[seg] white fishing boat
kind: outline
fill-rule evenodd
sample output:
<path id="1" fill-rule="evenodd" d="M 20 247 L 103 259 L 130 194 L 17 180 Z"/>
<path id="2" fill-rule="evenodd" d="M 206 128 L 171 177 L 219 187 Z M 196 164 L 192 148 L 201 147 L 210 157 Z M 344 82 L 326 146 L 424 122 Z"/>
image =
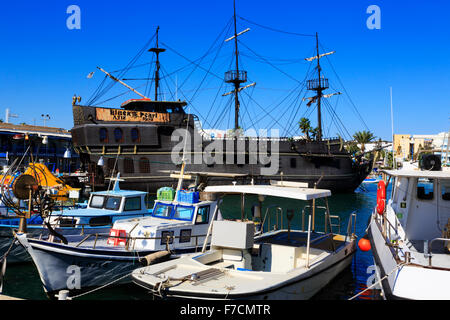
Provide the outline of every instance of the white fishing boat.
<path id="1" fill-rule="evenodd" d="M 116 220 L 108 233 L 98 233 L 94 232 L 65 235 L 66 243 L 62 243 L 58 237 L 30 237 L 25 234 L 19 234 L 18 239 L 31 256 L 40 276 L 44 289 L 50 297 L 61 290 L 71 290 L 75 292 L 114 283 L 124 283 L 131 280 L 129 275 L 133 269 L 162 259 L 175 258 L 184 253 L 200 251 L 203 245 L 213 214 L 216 219 L 220 219 L 221 215 L 216 200 L 208 200 L 202 201 L 196 198 L 200 192 L 184 192 L 180 191 L 179 196 L 170 200 L 156 200 L 149 216 L 139 218 Z M 144 199 L 139 197 L 139 201 L 133 202 L 133 206 L 144 207 Z M 127 206 L 122 203 L 121 210 L 126 210 Z"/>
<path id="2" fill-rule="evenodd" d="M 384 297 L 388 299 L 416 299 L 421 300 L 450 299 L 450 171 L 442 170 L 424 170 L 422 165 L 422 169 L 405 168 L 398 170 L 390 170 L 384 171 L 392 182 L 392 192 L 390 199 L 386 201 L 385 183 L 381 182 L 378 187 L 377 206 L 374 210 L 368 228 L 368 234 L 375 264 L 377 268 L 377 275 Z M 440 165 L 434 167 L 440 169 Z"/>
<path id="3" fill-rule="evenodd" d="M 327 197 L 332 193 L 328 190 L 306 188 L 290 182 L 288 186 L 281 183 L 274 185 L 234 185 L 206 187 L 205 191 L 217 194 L 240 194 L 244 202 L 244 195 L 258 195 L 260 201 L 268 197 L 274 197 L 281 203 L 291 199 L 302 200 L 303 204 L 283 212 L 282 207 L 275 206 L 277 214 L 277 225 L 283 215 L 288 228 L 279 228 L 272 229 L 268 221 L 268 212 L 272 205 L 267 207 L 265 215 L 260 219 L 261 205 L 255 212 L 255 220 L 260 220 L 258 224 L 253 221 L 213 221 L 211 236 L 211 247 L 207 252 L 205 247 L 201 253 L 186 255 L 175 261 L 168 261 L 136 269 L 132 274 L 133 282 L 149 290 L 156 296 L 178 298 L 209 299 L 307 299 L 312 297 L 343 270 L 350 265 L 355 248 L 355 236 L 352 230 L 356 217 L 355 213 L 350 214 L 346 235 L 333 233 L 331 219 L 337 219 L 329 213 Z M 315 203 L 322 198 L 325 203 L 323 232 L 316 231 L 315 224 L 319 208 Z M 305 209 L 310 209 L 308 228 L 292 228 L 296 212 L 299 218 L 305 218 Z M 255 226 L 260 226 L 259 230 L 255 230 Z"/>

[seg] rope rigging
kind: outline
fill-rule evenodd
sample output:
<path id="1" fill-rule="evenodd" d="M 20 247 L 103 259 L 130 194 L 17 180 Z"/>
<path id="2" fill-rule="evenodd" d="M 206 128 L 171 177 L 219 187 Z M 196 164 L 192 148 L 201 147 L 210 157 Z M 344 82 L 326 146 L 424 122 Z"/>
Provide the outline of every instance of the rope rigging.
<path id="1" fill-rule="evenodd" d="M 196 59 L 191 59 L 161 41 L 162 45 L 179 57 L 187 61 L 187 64 L 171 72 L 162 67 L 159 80 L 163 80 L 167 93 L 159 92 L 166 99 L 166 93 L 171 100 L 177 100 L 179 95 L 195 110 L 202 122 L 213 129 L 221 129 L 215 126 L 225 124 L 230 128 L 231 106 L 232 100 L 219 98 L 224 88 L 224 77 L 218 73 L 218 62 L 224 57 L 222 54 L 225 42 L 233 38 L 227 38 L 233 28 L 233 20 L 231 17 L 203 55 Z M 236 46 L 232 51 L 234 56 L 229 63 L 229 70 L 232 69 L 233 61 L 235 57 L 241 69 L 244 64 L 241 57 L 249 58 L 249 60 L 267 65 L 297 84 L 291 89 L 278 89 L 285 93 L 271 105 L 258 103 L 254 96 L 255 90 L 275 90 L 271 88 L 255 86 L 249 95 L 244 89 L 249 86 L 239 87 L 239 92 L 235 94 L 235 99 L 242 98 L 248 101 L 242 101 L 242 114 L 238 114 L 240 127 L 244 128 L 248 122 L 254 128 L 263 121 L 267 122 L 266 127 L 276 125 L 281 129 L 282 136 L 297 136 L 299 130 L 297 117 L 304 108 L 303 116 L 311 116 L 316 107 L 302 108 L 305 98 L 312 102 L 315 98 L 307 97 L 306 83 L 308 79 L 313 78 L 315 73 L 319 71 L 313 64 L 309 63 L 304 77 L 301 81 L 288 72 L 284 71 L 280 66 L 296 64 L 304 62 L 305 58 L 284 58 L 263 56 L 239 39 L 234 39 L 245 51 L 239 53 Z M 124 68 L 113 71 L 115 78 L 126 80 L 148 80 L 145 85 L 144 93 L 148 95 L 152 89 L 152 84 L 154 68 L 154 57 L 149 63 L 137 64 L 138 60 L 155 38 L 156 33 L 129 63 Z M 338 104 L 343 100 L 338 98 L 333 107 L 327 99 L 322 99 L 324 108 L 330 116 L 325 118 L 328 136 L 334 125 L 341 136 L 352 138 L 337 113 Z M 118 94 L 111 98 L 98 102 L 99 98 L 115 85 L 115 81 L 106 82 L 106 75 L 89 100 L 88 105 L 105 103 L 128 94 L 130 90 Z M 204 87 L 211 82 L 210 77 L 219 81 L 221 85 L 209 85 L 218 90 L 206 107 L 192 106 L 193 101 L 199 101 L 200 93 L 208 90 Z M 325 57 L 346 96 L 354 112 L 367 130 L 368 128 L 357 108 L 331 62 L 327 53 L 319 55 Z M 316 37 L 316 35 L 286 31 L 275 28 L 251 21 L 241 16 L 237 16 L 240 20 L 266 30 L 298 37 Z M 133 69 L 150 65 L 146 78 L 124 78 L 125 73 Z M 197 85 L 192 89 L 185 89 L 186 86 L 198 71 L 204 73 L 196 79 Z M 178 82 L 178 75 L 182 71 L 184 75 Z M 324 51 L 324 46 L 317 41 L 319 47 Z M 173 75 L 177 75 L 177 82 L 173 80 Z M 322 97 L 328 98 L 332 95 L 323 95 Z M 239 33 L 240 34 L 247 32 L 249 28 Z M 225 70 L 222 66 L 220 70 Z M 319 72 L 323 72 L 322 67 Z M 276 117 L 272 114 L 276 112 Z"/>

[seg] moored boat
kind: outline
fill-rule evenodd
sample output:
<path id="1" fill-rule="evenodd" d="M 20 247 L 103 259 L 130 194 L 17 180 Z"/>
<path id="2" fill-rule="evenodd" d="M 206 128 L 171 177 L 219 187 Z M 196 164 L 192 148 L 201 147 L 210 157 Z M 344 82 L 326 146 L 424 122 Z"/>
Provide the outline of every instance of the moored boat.
<path id="1" fill-rule="evenodd" d="M 214 221 L 211 234 L 211 248 L 196 254 L 186 255 L 175 261 L 169 261 L 136 269 L 132 274 L 135 283 L 149 290 L 154 295 L 159 297 L 226 300 L 231 299 L 308 299 L 314 295 L 350 264 L 355 248 L 355 237 L 352 233 L 352 226 L 356 217 L 355 213 L 350 214 L 346 236 L 332 232 L 331 216 L 326 202 L 324 232 L 314 231 L 315 209 L 313 204 L 307 230 L 290 228 L 295 211 L 300 212 L 300 207 L 285 211 L 289 227 L 276 230 L 267 230 L 267 214 L 262 219 L 261 229 L 255 233 L 255 221 Z M 315 202 L 330 195 L 330 190 L 295 187 L 291 186 L 269 185 L 245 185 L 215 186 L 207 187 L 204 191 L 223 194 L 257 195 L 263 197 L 274 197 L 281 202 L 287 199 L 292 199 Z"/>
<path id="2" fill-rule="evenodd" d="M 441 170 L 439 166 L 434 166 L 440 169 L 415 169 L 407 168 L 383 171 L 392 183 L 392 191 L 390 199 L 386 199 L 385 185 L 384 181 L 380 182 L 377 203 L 369 222 L 368 233 L 375 264 L 377 268 L 377 283 L 381 284 L 384 299 L 446 300 L 450 299 L 450 242 L 450 171 Z"/>
<path id="3" fill-rule="evenodd" d="M 84 290 L 108 284 L 112 282 L 122 283 L 130 281 L 129 275 L 133 269 L 162 259 L 175 258 L 181 254 L 198 251 L 202 248 L 208 228 L 213 216 L 219 220 L 221 216 L 217 200 L 201 200 L 193 197 L 199 196 L 198 192 L 180 192 L 178 197 L 156 200 L 151 215 L 140 218 L 116 220 L 109 232 L 104 233 L 98 232 L 87 234 L 67 235 L 67 243 L 62 243 L 55 238 L 31 238 L 23 234 L 18 236 L 19 240 L 31 256 L 38 270 L 45 291 L 50 295 L 61 290 Z"/>

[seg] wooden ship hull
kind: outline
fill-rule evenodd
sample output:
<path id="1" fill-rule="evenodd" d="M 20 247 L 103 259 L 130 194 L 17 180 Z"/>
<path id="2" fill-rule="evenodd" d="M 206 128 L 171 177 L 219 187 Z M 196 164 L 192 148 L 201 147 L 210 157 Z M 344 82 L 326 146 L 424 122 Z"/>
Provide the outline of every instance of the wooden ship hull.
<path id="1" fill-rule="evenodd" d="M 185 152 L 188 172 L 204 172 L 209 173 L 207 185 L 228 184 L 235 181 L 248 183 L 252 181 L 256 184 L 277 180 L 307 182 L 311 188 L 317 183 L 317 187 L 329 189 L 333 192 L 353 192 L 371 171 L 371 161 L 361 162 L 355 161 L 349 153 L 344 149 L 342 141 L 338 139 L 316 141 L 296 140 L 285 138 L 276 139 L 278 150 L 272 153 L 270 140 L 266 141 L 268 153 L 273 158 L 278 157 L 278 170 L 272 174 L 263 174 L 262 169 L 269 169 L 273 163 L 263 164 L 258 160 L 251 162 L 250 143 L 264 143 L 256 138 L 239 138 L 239 142 L 228 139 L 203 139 L 193 120 L 195 116 L 182 113 L 160 114 L 151 121 L 136 118 L 129 121 L 131 111 L 120 109 L 108 109 L 111 114 L 125 114 L 121 120 L 101 117 L 101 108 L 73 105 L 74 126 L 71 131 L 74 149 L 79 153 L 81 161 L 88 173 L 89 183 L 96 190 L 107 188 L 111 177 L 120 172 L 122 180 L 121 186 L 125 188 L 146 191 L 152 193 L 161 187 L 171 185 L 177 182 L 168 175 L 172 171 L 180 171 L 181 162 L 175 163 L 172 159 L 173 152 L 179 142 L 172 142 L 172 134 L 175 130 L 188 128 L 189 133 L 197 136 L 192 139 L 191 152 Z M 211 155 L 205 151 L 212 142 L 222 144 L 222 161 L 207 163 Z M 245 140 L 245 150 L 238 149 L 236 144 Z M 143 116 L 148 116 L 146 111 L 135 111 Z M 201 141 L 201 147 L 194 145 L 194 141 Z M 215 154 L 215 159 L 220 158 L 220 154 Z M 99 159 L 104 165 L 98 165 Z M 154 103 L 163 104 L 162 100 Z"/>

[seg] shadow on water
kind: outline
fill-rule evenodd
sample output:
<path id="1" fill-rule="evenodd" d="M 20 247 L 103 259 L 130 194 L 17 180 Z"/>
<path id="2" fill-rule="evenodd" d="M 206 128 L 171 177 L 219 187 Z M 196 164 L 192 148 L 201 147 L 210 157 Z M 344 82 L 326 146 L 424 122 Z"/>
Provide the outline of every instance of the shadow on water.
<path id="1" fill-rule="evenodd" d="M 373 274 L 373 260 L 371 252 L 363 252 L 357 249 L 350 266 L 339 275 L 314 297 L 315 300 L 346 300 L 367 288 Z M 376 184 L 369 184 L 351 194 L 338 194 L 331 196 L 329 200 L 330 214 L 340 216 L 340 233 L 346 233 L 349 216 L 352 212 L 357 211 L 356 232 L 358 239 L 364 236 L 368 221 L 372 211 L 376 204 Z M 32 263 L 8 265 L 5 280 L 3 293 L 16 297 L 35 300 L 44 300 L 48 299 L 42 287 L 37 270 Z M 133 284 L 108 287 L 79 298 L 85 300 L 140 300 L 153 298 L 145 290 Z M 264 216 L 267 207 L 271 205 L 281 205 L 285 209 L 293 209 L 296 214 L 292 221 L 292 228 L 301 228 L 302 224 L 301 215 L 305 201 L 283 200 L 281 204 L 278 198 L 269 197 L 264 202 L 261 215 Z M 240 206 L 241 200 L 239 196 L 226 196 L 221 206 L 221 210 L 224 218 L 241 218 Z M 246 197 L 244 214 L 246 218 L 251 218 L 251 208 L 259 201 L 255 195 Z M 369 290 L 357 298 L 361 300 L 372 299 L 379 299 L 378 290 Z M 324 215 L 319 210 L 316 217 L 316 231 L 323 231 Z M 284 210 L 283 225 L 287 226 L 286 210 Z M 275 226 L 275 217 L 270 222 L 271 227 Z M 307 227 L 307 216 L 304 223 Z"/>

